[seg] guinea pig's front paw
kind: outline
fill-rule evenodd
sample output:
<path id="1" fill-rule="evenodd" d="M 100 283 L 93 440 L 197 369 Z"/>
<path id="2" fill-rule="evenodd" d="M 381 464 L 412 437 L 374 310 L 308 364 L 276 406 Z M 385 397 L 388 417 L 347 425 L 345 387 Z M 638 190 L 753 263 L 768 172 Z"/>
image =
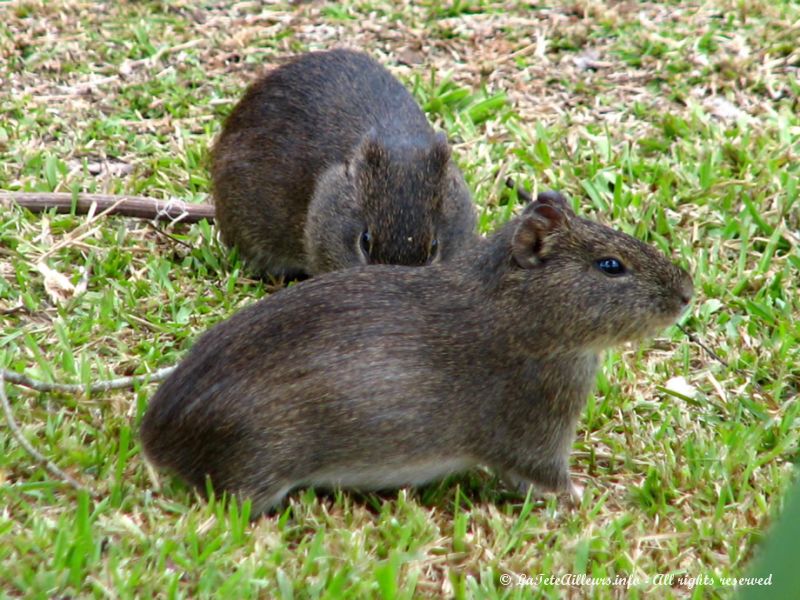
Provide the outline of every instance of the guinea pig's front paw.
<path id="1" fill-rule="evenodd" d="M 515 493 L 523 497 L 527 496 L 529 490 L 533 487 L 532 494 L 533 496 L 537 490 L 537 488 L 534 483 L 527 479 L 519 476 L 511 472 L 504 472 L 501 479 L 505 486 L 511 489 Z"/>
<path id="2" fill-rule="evenodd" d="M 570 479 L 569 488 L 566 493 L 568 500 L 572 506 L 576 507 L 580 506 L 584 495 L 585 490 L 584 486 Z"/>
<path id="3" fill-rule="evenodd" d="M 512 472 L 506 472 L 503 476 L 503 480 L 507 486 L 523 497 L 527 496 L 529 489 L 532 487 L 535 496 L 541 496 L 542 493 L 556 493 L 560 499 L 566 500 L 571 506 L 575 507 L 580 506 L 584 492 L 584 487 L 580 484 L 572 480 L 566 475 L 560 484 L 545 485 L 539 482 L 531 481 Z"/>

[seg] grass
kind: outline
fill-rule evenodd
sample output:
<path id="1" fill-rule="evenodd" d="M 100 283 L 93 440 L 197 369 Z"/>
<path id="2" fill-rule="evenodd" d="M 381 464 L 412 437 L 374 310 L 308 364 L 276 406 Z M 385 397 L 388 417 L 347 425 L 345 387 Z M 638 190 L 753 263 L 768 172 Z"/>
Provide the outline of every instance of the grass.
<path id="1" fill-rule="evenodd" d="M 6 384 L 15 417 L 33 446 L 92 490 L 78 493 L 44 471 L 2 427 L 0 437 L 0 595 L 12 597 L 504 597 L 591 595 L 597 597 L 729 597 L 734 589 L 722 579 L 744 575 L 794 478 L 792 465 L 800 462 L 800 303 L 796 290 L 800 275 L 800 117 L 800 54 L 796 42 L 800 5 L 794 2 L 614 3 L 577 1 L 555 9 L 481 0 L 411 4 L 366 0 L 327 7 L 318 3 L 13 2 L 0 6 L 0 189 L 124 193 L 202 201 L 208 193 L 207 148 L 246 83 L 287 54 L 345 43 L 370 50 L 409 86 L 436 126 L 447 131 L 481 211 L 480 229 L 487 234 L 512 215 L 517 205 L 502 184 L 508 175 L 535 189 L 556 188 L 570 195 L 578 211 L 649 241 L 693 271 L 698 295 L 683 325 L 721 358 L 721 363 L 674 327 L 647 343 L 610 352 L 580 425 L 571 468 L 587 489 L 581 506 L 572 510 L 551 498 L 513 496 L 490 472 L 474 471 L 430 486 L 386 495 L 297 491 L 280 515 L 248 524 L 247 509 L 219 498 L 206 502 L 169 476 L 153 481 L 140 456 L 136 428 L 156 385 L 94 395 L 39 394 Z M 238 258 L 218 244 L 213 227 L 174 225 L 164 233 L 141 221 L 44 214 L 9 207 L 0 218 L 0 366 L 46 380 L 80 383 L 145 372 L 178 362 L 201 331 L 276 288 L 250 278 Z M 517 578 L 571 574 L 637 578 L 632 586 L 517 585 Z M 86 291 L 58 300 L 36 264 L 41 260 Z"/>

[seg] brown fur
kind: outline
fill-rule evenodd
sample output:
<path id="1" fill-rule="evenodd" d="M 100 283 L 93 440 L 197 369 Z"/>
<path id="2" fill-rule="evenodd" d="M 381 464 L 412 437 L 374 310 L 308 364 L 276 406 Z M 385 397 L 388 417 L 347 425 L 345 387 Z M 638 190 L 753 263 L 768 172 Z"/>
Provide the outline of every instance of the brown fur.
<path id="1" fill-rule="evenodd" d="M 257 273 L 277 275 L 314 274 L 368 263 L 418 265 L 451 257 L 475 239 L 475 210 L 460 170 L 452 160 L 445 135 L 435 133 L 411 95 L 386 69 L 364 54 L 347 50 L 307 53 L 274 70 L 252 84 L 227 120 L 212 150 L 213 193 L 218 224 L 225 244 L 234 245 Z M 369 232 L 368 252 L 362 252 L 361 235 Z"/>
<path id="2" fill-rule="evenodd" d="M 651 335 L 673 322 L 687 306 L 692 294 L 691 277 L 653 248 L 625 234 L 575 215 L 561 197 L 547 192 L 493 236 L 447 264 L 418 268 L 371 266 L 321 276 L 281 291 L 238 313 L 202 336 L 182 364 L 156 393 L 143 420 L 141 434 L 145 454 L 154 464 L 171 469 L 201 489 L 208 475 L 216 488 L 252 498 L 255 514 L 276 505 L 290 489 L 301 486 L 371 488 L 420 483 L 477 464 L 491 465 L 513 480 L 555 491 L 569 490 L 568 459 L 578 418 L 594 383 L 601 350 L 610 346 Z M 628 274 L 612 277 L 597 268 L 598 258 L 615 257 L 624 263 Z"/>

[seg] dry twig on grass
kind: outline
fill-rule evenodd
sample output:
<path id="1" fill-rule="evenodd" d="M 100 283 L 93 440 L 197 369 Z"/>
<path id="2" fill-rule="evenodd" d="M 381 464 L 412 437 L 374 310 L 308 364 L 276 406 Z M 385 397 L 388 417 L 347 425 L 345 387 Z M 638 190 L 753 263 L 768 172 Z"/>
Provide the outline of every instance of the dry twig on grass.
<path id="1" fill-rule="evenodd" d="M 175 370 L 176 366 L 170 366 L 158 370 L 152 373 L 143 375 L 122 377 L 87 385 L 81 384 L 69 384 L 51 383 L 33 379 L 14 371 L 4 370 L 0 371 L 0 375 L 9 382 L 40 392 L 50 392 L 81 393 L 87 390 L 91 393 L 102 392 L 133 387 L 136 383 L 151 382 L 159 382 L 164 380 Z"/>
<path id="2" fill-rule="evenodd" d="M 77 490 L 86 492 L 91 496 L 97 496 L 94 491 L 79 482 L 35 449 L 25 436 L 14 418 L 13 412 L 9 401 L 5 391 L 5 378 L 6 370 L 0 373 L 0 397 L 7 424 L 13 436 L 19 444 L 33 459 L 44 467 L 50 474 L 71 487 Z"/>
<path id="3" fill-rule="evenodd" d="M 175 199 L 165 201 L 139 196 L 124 196 L 79 193 L 75 199 L 75 214 L 90 214 L 93 206 L 103 215 L 107 214 L 164 221 L 178 221 L 186 223 L 194 223 L 204 219 L 213 222 L 215 212 L 213 206 L 208 204 L 194 204 Z M 73 195 L 69 193 L 42 193 L 12 192 L 2 191 L 0 195 L 0 205 L 9 206 L 16 204 L 36 213 L 54 209 L 59 213 L 70 213 L 73 206 Z"/>
<path id="4" fill-rule="evenodd" d="M 64 471 L 38 451 L 33 446 L 25 437 L 16 421 L 9 401 L 5 391 L 5 381 L 41 392 L 48 392 L 55 391 L 69 393 L 81 393 L 87 390 L 87 386 L 80 384 L 65 384 L 51 383 L 33 379 L 19 373 L 3 369 L 0 372 L 0 399 L 8 426 L 13 436 L 19 444 L 33 459 L 44 467 L 50 474 L 76 490 L 87 492 L 92 498 L 97 496 L 96 492 L 81 483 Z M 175 366 L 160 369 L 150 374 L 117 378 L 88 385 L 88 390 L 92 393 L 127 388 L 142 382 L 157 382 L 162 381 L 174 371 Z"/>

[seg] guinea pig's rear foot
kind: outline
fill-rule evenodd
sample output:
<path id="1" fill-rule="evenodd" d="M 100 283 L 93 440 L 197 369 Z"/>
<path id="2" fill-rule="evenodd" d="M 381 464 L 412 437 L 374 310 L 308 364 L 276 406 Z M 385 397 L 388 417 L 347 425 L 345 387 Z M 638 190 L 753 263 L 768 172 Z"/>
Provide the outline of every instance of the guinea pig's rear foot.
<path id="1" fill-rule="evenodd" d="M 513 471 L 504 473 L 504 478 L 512 488 L 522 495 L 526 495 L 532 485 L 537 492 L 548 492 L 557 494 L 561 497 L 566 497 L 571 504 L 575 506 L 580 505 L 584 490 L 582 486 L 571 480 L 566 464 L 541 466 L 528 473 L 523 474 L 517 471 Z"/>
<path id="2" fill-rule="evenodd" d="M 310 278 L 310 276 L 305 270 L 299 269 L 272 270 L 258 269 L 253 269 L 253 275 L 265 282 L 277 287 L 286 287 L 291 281 L 300 282 Z"/>
<path id="3" fill-rule="evenodd" d="M 243 493 L 242 497 L 251 499 L 251 519 L 254 519 L 262 515 L 270 512 L 280 507 L 289 491 L 292 489 L 292 485 L 287 482 L 279 482 L 281 483 L 268 486 L 260 489 L 252 493 Z"/>

